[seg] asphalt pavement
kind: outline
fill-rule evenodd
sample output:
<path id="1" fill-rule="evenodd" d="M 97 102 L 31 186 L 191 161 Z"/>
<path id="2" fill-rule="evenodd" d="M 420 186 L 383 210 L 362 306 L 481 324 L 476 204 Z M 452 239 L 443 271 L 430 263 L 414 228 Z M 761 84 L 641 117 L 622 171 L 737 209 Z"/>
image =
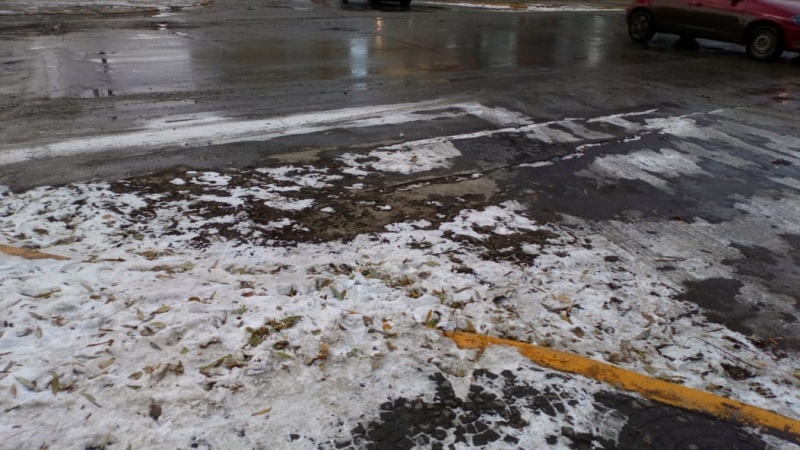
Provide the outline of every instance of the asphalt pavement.
<path id="1" fill-rule="evenodd" d="M 750 61 L 739 46 L 704 41 L 688 49 L 661 35 L 647 47 L 630 43 L 626 33 L 621 1 L 508 2 L 503 0 L 414 2 L 408 10 L 388 3 L 374 9 L 364 2 L 218 0 L 203 6 L 182 5 L 160 13 L 138 8 L 123 15 L 55 10 L 45 14 L 0 15 L 0 183 L 16 190 L 87 180 L 116 180 L 183 168 L 204 169 L 245 168 L 278 161 L 329 162 L 344 150 L 519 126 L 513 116 L 480 120 L 465 115 L 411 126 L 388 124 L 349 130 L 344 122 L 306 134 L 277 136 L 266 145 L 244 139 L 231 143 L 215 136 L 184 143 L 179 124 L 272 118 L 444 99 L 442 111 L 468 100 L 502 108 L 538 122 L 554 122 L 555 131 L 577 133 L 577 139 L 560 143 L 539 134 L 534 144 L 513 132 L 466 140 L 459 145 L 466 158 L 450 173 L 440 174 L 445 185 L 455 173 L 480 173 L 496 182 L 496 191 L 468 198 L 465 207 L 511 199 L 526 202 L 531 216 L 543 222 L 579 217 L 593 223 L 597 231 L 630 248 L 687 289 L 682 299 L 705 309 L 710 320 L 742 333 L 780 358 L 797 358 L 800 342 L 796 329 L 800 299 L 797 217 L 777 200 L 798 195 L 796 116 L 800 105 L 797 56 L 788 54 L 772 65 Z M 346 436 L 311 444 L 296 436 L 298 448 L 311 445 L 340 448 L 438 448 L 454 436 L 456 446 L 515 445 L 512 431 L 524 428 L 519 409 L 569 422 L 561 407 L 572 395 L 559 386 L 564 374 L 546 371 L 549 382 L 530 386 L 510 372 L 474 371 L 468 395 L 458 397 L 443 374 L 434 376 L 433 401 L 399 397 L 364 415 L 365 421 Z M 580 434 L 565 425 L 552 440 L 576 449 L 795 449 L 800 436 L 756 430 L 671 406 L 658 404 L 608 386 L 592 403 L 598 417 L 614 417 L 614 433 Z M 697 164 L 699 171 L 666 175 L 646 166 L 633 176 L 605 173 L 599 159 L 651 151 L 672 157 L 671 148 Z M 622 126 L 600 129 L 591 118 L 643 111 L 657 118 L 692 117 L 700 134 L 669 132 L 642 137 Z M 535 5 L 597 8 L 590 11 L 496 12 L 465 8 L 463 2 L 518 10 Z M 577 144 L 607 144 L 591 157 L 570 160 Z M 748 210 L 740 204 L 756 197 L 776 200 L 768 210 Z M 657 243 L 676 249 L 687 242 L 687 255 L 664 255 Z M 565 161 L 545 173 L 524 164 Z M 122 134 L 140 139 L 135 145 L 111 145 Z M 148 133 L 173 129 L 172 136 L 156 143 Z M 100 137 L 95 151 L 87 153 L 86 141 Z M 702 270 L 723 267 L 715 277 Z"/>

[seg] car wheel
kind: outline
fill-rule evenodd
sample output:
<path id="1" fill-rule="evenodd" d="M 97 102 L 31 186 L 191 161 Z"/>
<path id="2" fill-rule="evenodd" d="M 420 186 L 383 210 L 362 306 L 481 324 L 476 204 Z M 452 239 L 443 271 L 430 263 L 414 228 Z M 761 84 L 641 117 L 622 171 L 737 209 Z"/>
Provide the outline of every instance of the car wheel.
<path id="1" fill-rule="evenodd" d="M 777 59 L 783 52 L 784 47 L 782 36 L 779 30 L 773 26 L 769 25 L 756 27 L 749 35 L 746 45 L 747 53 L 754 59 L 767 61 Z"/>
<path id="2" fill-rule="evenodd" d="M 637 42 L 648 42 L 655 34 L 655 22 L 652 14 L 646 11 L 641 10 L 635 12 L 630 16 L 628 30 L 630 38 Z"/>

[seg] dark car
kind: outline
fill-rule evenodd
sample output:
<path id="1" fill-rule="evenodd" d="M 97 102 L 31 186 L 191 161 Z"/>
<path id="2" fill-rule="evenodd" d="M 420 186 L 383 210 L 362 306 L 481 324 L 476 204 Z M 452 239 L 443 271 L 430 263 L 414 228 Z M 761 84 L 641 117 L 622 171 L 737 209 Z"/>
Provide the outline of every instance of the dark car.
<path id="1" fill-rule="evenodd" d="M 679 35 L 683 39 L 703 38 L 746 45 L 747 52 L 751 57 L 761 60 L 770 60 L 778 58 L 784 51 L 800 52 L 800 1 L 790 0 L 635 0 L 627 10 L 628 35 L 636 42 L 647 42 L 657 33 L 667 33 Z"/>

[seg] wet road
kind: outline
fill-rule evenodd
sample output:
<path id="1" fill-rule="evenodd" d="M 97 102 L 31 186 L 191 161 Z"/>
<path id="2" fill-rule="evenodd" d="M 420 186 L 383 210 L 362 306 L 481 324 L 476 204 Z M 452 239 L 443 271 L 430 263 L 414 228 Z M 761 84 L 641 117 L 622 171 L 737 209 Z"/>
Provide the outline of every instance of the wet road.
<path id="1" fill-rule="evenodd" d="M 375 10 L 364 3 L 278 1 L 265 5 L 239 0 L 226 0 L 206 8 L 153 17 L 9 16 L 1 30 L 0 107 L 0 150 L 82 136 L 141 128 L 143 122 L 170 116 L 220 110 L 231 117 L 265 117 L 315 111 L 455 97 L 508 105 L 533 117 L 553 118 L 671 101 L 692 110 L 697 104 L 736 105 L 746 101 L 740 94 L 766 92 L 778 97 L 785 89 L 796 89 L 797 61 L 786 59 L 774 65 L 759 65 L 747 60 L 740 47 L 704 42 L 699 49 L 677 49 L 673 37 L 659 37 L 649 49 L 628 42 L 622 13 L 505 13 L 416 5 L 409 10 L 390 5 Z"/>
<path id="2" fill-rule="evenodd" d="M 680 48 L 672 36 L 658 36 L 648 48 L 629 42 L 621 12 L 505 13 L 414 4 L 409 10 L 390 5 L 375 9 L 363 3 L 220 0 L 210 7 L 150 17 L 8 16 L 0 29 L 0 183 L 18 189 L 92 179 L 110 180 L 180 167 L 216 170 L 280 162 L 325 163 L 347 151 L 364 153 L 381 146 L 434 138 L 450 140 L 463 157 L 449 169 L 401 179 L 387 175 L 382 182 L 406 186 L 417 178 L 436 179 L 441 191 L 424 194 L 458 198 L 458 207 L 515 199 L 528 204 L 537 220 L 558 220 L 566 215 L 593 221 L 597 230 L 663 272 L 664 277 L 687 286 L 683 299 L 714 311 L 710 318 L 783 349 L 800 347 L 795 328 L 800 302 L 800 232 L 797 115 L 800 99 L 799 62 L 792 54 L 771 65 L 750 61 L 739 46 L 703 41 L 691 48 Z M 459 182 L 458 173 L 479 173 L 487 180 L 471 187 Z M 397 215 L 384 220 L 431 213 L 395 204 Z M 590 158 L 572 158 L 595 146 L 599 148 Z M 345 234 L 385 225 L 378 220 Z M 396 195 L 397 203 L 411 194 Z"/>

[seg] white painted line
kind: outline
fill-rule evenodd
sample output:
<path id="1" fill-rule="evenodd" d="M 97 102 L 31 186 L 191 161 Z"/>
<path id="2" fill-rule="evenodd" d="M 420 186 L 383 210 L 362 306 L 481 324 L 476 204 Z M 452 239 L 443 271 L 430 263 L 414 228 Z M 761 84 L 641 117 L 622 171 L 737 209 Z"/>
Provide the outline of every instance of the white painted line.
<path id="1" fill-rule="evenodd" d="M 424 102 L 351 108 L 322 112 L 254 120 L 236 120 L 213 113 L 169 116 L 146 123 L 143 130 L 117 134 L 69 140 L 27 147 L 0 148 L 0 166 L 40 159 L 123 150 L 139 150 L 143 153 L 159 150 L 247 142 L 265 141 L 285 136 L 319 133 L 336 128 L 348 129 L 392 125 L 472 115 L 502 128 L 485 130 L 453 136 L 431 138 L 387 147 L 387 151 L 412 145 L 424 145 L 445 140 L 457 140 L 488 136 L 501 133 L 525 133 L 544 142 L 575 142 L 586 139 L 565 131 L 550 129 L 550 125 L 560 124 L 585 136 L 589 131 L 571 123 L 580 121 L 591 122 L 597 119 L 575 119 L 538 123 L 523 114 L 500 108 L 491 108 L 474 102 L 454 104 L 442 99 Z M 616 115 L 618 120 L 651 112 L 647 111 Z M 633 123 L 626 128 L 633 128 Z"/>
<path id="2" fill-rule="evenodd" d="M 234 120 L 212 115 L 202 116 L 185 124 L 178 122 L 168 122 L 169 118 L 156 120 L 146 125 L 147 129 L 119 134 L 69 140 L 36 146 L 5 149 L 0 148 L 0 165 L 8 165 L 37 159 L 129 149 L 144 149 L 153 150 L 186 146 L 202 146 L 240 142 L 264 141 L 283 136 L 308 134 L 338 128 L 356 128 L 380 125 L 389 125 L 428 120 L 459 115 L 451 111 L 452 106 L 476 106 L 472 105 L 453 105 L 441 100 L 425 102 L 351 108 L 323 112 L 255 120 Z M 447 107 L 449 111 L 441 111 L 434 114 L 424 114 L 424 110 Z"/>

